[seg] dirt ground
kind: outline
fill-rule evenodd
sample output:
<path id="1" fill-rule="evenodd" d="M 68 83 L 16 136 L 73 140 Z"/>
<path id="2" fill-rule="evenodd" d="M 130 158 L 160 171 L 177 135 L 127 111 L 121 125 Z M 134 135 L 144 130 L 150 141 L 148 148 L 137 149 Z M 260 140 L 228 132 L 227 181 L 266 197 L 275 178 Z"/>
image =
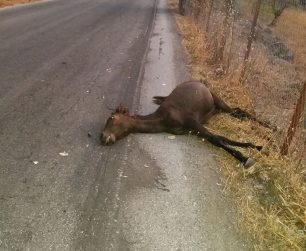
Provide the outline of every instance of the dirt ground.
<path id="1" fill-rule="evenodd" d="M 39 1 L 40 0 L 0 0 L 0 9 L 1 7 L 12 6 L 18 4 L 22 4 L 34 2 Z"/>

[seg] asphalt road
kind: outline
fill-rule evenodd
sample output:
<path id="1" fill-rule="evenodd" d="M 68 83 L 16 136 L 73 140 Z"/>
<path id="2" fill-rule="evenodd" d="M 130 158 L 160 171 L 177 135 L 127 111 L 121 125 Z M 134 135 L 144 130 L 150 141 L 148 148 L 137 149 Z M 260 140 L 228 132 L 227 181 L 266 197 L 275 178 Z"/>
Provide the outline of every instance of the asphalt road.
<path id="1" fill-rule="evenodd" d="M 170 141 L 166 135 L 133 135 L 110 147 L 101 146 L 99 140 L 100 130 L 112 110 L 120 101 L 133 110 L 139 110 L 144 113 L 152 111 L 151 96 L 155 94 L 167 94 L 177 83 L 189 78 L 174 25 L 164 0 L 159 1 L 156 17 L 154 0 L 54 0 L 0 10 L 0 250 L 245 250 L 245 245 L 234 229 L 232 221 L 232 208 L 221 194 L 215 169 L 215 163 L 207 147 L 194 139 L 182 136 Z"/>

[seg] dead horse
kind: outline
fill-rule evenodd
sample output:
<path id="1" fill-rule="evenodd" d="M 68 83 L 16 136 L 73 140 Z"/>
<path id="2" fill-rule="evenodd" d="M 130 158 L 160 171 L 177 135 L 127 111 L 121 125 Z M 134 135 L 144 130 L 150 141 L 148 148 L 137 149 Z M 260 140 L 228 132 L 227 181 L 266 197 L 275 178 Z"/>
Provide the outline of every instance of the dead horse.
<path id="1" fill-rule="evenodd" d="M 257 120 L 255 117 L 239 108 L 231 108 L 222 101 L 218 96 L 213 93 L 202 83 L 198 81 L 189 81 L 181 84 L 176 87 L 169 96 L 164 97 L 160 96 L 153 97 L 153 102 L 159 106 L 157 110 L 151 114 L 145 116 L 137 115 L 130 115 L 128 109 L 120 105 L 107 121 L 105 126 L 101 134 L 101 141 L 105 144 L 111 144 L 131 133 L 153 133 L 166 132 L 174 134 L 184 134 L 190 131 L 206 139 L 213 144 L 224 149 L 240 161 L 243 162 L 245 167 L 249 167 L 255 163 L 251 158 L 247 158 L 240 152 L 229 146 L 245 147 L 243 148 L 251 147 L 261 151 L 264 147 L 255 145 L 251 143 L 244 143 L 231 140 L 225 137 L 213 134 L 201 125 L 206 123 L 213 115 L 219 111 L 228 113 L 232 116 L 241 119 L 248 119 L 255 120 L 266 127 L 272 128 L 269 123 Z"/>

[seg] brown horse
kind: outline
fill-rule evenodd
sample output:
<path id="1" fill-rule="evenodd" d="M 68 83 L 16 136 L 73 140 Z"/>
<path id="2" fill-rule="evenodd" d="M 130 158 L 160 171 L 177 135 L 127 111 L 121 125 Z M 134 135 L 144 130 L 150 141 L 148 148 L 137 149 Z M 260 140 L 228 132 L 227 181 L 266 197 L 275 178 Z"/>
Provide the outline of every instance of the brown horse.
<path id="1" fill-rule="evenodd" d="M 240 161 L 243 162 L 245 167 L 249 167 L 255 163 L 251 158 L 245 157 L 242 153 L 229 146 L 246 147 L 255 148 L 260 151 L 264 147 L 255 145 L 251 143 L 244 143 L 231 140 L 225 137 L 213 134 L 201 125 L 205 123 L 217 112 L 222 111 L 228 113 L 237 118 L 243 119 L 245 118 L 258 121 L 261 124 L 266 127 L 272 128 L 269 123 L 260 121 L 250 114 L 238 108 L 231 108 L 222 101 L 218 96 L 213 93 L 202 83 L 198 81 L 189 81 L 181 84 L 176 87 L 169 96 L 164 97 L 160 96 L 153 97 L 153 102 L 159 106 L 157 110 L 151 114 L 145 116 L 135 115 L 130 115 L 127 109 L 120 105 L 107 121 L 101 135 L 101 141 L 106 144 L 111 144 L 131 133 L 153 133 L 166 132 L 174 134 L 184 134 L 190 131 L 206 139 L 213 144 L 224 149 Z"/>

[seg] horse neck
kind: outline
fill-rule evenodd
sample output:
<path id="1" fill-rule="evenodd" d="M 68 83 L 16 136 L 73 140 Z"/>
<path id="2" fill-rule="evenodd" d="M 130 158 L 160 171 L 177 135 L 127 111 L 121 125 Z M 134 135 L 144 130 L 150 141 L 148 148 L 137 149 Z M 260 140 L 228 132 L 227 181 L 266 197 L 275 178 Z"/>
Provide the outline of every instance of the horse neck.
<path id="1" fill-rule="evenodd" d="M 154 113 L 148 115 L 142 116 L 144 115 L 137 115 L 133 117 L 133 124 L 131 129 L 132 132 L 149 133 L 155 133 L 164 131 L 163 119 L 158 113 L 154 112 Z"/>

